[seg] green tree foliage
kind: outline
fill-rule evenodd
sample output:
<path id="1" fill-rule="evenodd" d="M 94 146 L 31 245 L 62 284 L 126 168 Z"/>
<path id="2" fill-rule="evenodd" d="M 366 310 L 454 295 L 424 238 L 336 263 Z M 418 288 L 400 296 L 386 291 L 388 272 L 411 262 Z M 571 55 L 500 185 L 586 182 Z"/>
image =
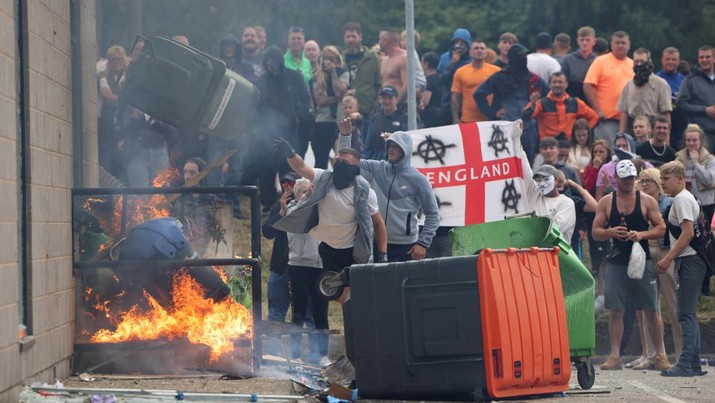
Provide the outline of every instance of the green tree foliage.
<path id="1" fill-rule="evenodd" d="M 421 34 L 420 52 L 432 50 L 442 53 L 447 47 L 455 28 L 465 28 L 494 48 L 500 34 L 507 31 L 515 33 L 528 48 L 533 47 L 533 38 L 538 32 L 567 33 L 572 36 L 572 47 L 576 48 L 575 33 L 580 26 L 589 25 L 597 29 L 597 35 L 607 38 L 616 30 L 625 30 L 631 35 L 632 48 L 645 47 L 652 51 L 654 60 L 658 65 L 660 51 L 667 46 L 678 46 L 684 59 L 696 61 L 697 47 L 707 43 L 715 45 L 715 32 L 711 28 L 715 15 L 715 3 L 710 0 L 681 0 L 677 1 L 655 0 L 595 0 L 587 2 L 577 2 L 570 0 L 415 0 L 415 27 Z M 109 46 L 117 43 L 129 46 L 135 33 L 127 31 L 129 26 L 140 26 L 144 35 L 187 35 L 194 46 L 209 53 L 217 53 L 219 40 L 229 31 L 240 37 L 243 26 L 262 25 L 267 29 L 269 43 L 285 48 L 288 28 L 293 25 L 303 26 L 308 39 L 316 39 L 321 46 L 331 44 L 342 45 L 342 25 L 348 21 L 359 21 L 363 27 L 364 45 L 376 44 L 379 31 L 382 27 L 404 28 L 404 2 L 399 0 L 266 0 L 258 1 L 236 0 L 103 0 L 96 2 L 99 9 L 98 42 L 103 52 Z"/>

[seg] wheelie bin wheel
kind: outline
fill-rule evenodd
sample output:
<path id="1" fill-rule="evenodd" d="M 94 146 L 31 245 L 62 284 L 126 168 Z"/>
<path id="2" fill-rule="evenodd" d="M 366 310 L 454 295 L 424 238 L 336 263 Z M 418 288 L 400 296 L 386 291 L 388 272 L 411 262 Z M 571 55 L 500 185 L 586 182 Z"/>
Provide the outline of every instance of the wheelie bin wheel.
<path id="1" fill-rule="evenodd" d="M 345 285 L 341 274 L 333 271 L 325 271 L 318 277 L 317 286 L 319 294 L 329 301 L 336 300 L 342 295 Z"/>
<path id="2" fill-rule="evenodd" d="M 595 381 L 595 371 L 594 366 L 590 359 L 586 359 L 583 361 L 579 361 L 575 364 L 577 371 L 577 377 L 578 383 L 581 388 L 585 390 L 590 389 L 593 385 Z"/>

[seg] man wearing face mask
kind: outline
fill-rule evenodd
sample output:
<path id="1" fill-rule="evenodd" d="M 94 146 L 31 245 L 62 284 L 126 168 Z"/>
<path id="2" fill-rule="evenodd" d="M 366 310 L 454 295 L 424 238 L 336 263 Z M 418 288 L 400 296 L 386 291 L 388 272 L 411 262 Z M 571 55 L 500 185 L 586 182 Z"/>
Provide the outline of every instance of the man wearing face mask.
<path id="1" fill-rule="evenodd" d="M 560 193 L 557 187 L 556 179 L 558 175 L 558 170 L 553 166 L 546 164 L 542 165 L 532 174 L 531 168 L 522 151 L 522 163 L 526 202 L 527 208 L 534 211 L 537 216 L 548 217 L 552 218 L 555 222 L 557 227 L 565 239 L 570 241 L 574 231 L 576 223 L 576 214 L 574 202 L 568 197 Z"/>
<path id="2" fill-rule="evenodd" d="M 491 120 L 498 120 L 515 121 L 521 118 L 522 111 L 530 101 L 531 94 L 538 93 L 540 98 L 546 96 L 549 92 L 549 85 L 537 75 L 530 72 L 527 67 L 527 59 L 528 49 L 517 42 L 508 51 L 508 64 L 500 71 L 491 76 L 477 88 L 473 95 L 475 101 L 481 112 Z M 531 162 L 538 150 L 538 134 L 535 120 L 524 122 L 523 132 L 521 142 L 528 157 Z M 494 95 L 491 104 L 488 100 L 489 95 Z"/>
<path id="3" fill-rule="evenodd" d="M 634 118 L 641 115 L 647 116 L 652 119 L 661 116 L 666 117 L 670 123 L 670 114 L 672 110 L 671 94 L 670 87 L 666 81 L 653 73 L 654 66 L 650 58 L 650 52 L 644 48 L 640 48 L 633 52 L 633 70 L 635 74 L 634 78 L 625 85 L 618 102 L 618 109 L 621 114 L 619 125 L 619 132 L 631 132 L 632 123 Z"/>
<path id="4" fill-rule="evenodd" d="M 387 249 L 389 261 L 400 261 L 419 260 L 425 257 L 426 251 L 430 246 L 440 223 L 439 210 L 433 190 L 427 178 L 411 165 L 412 145 L 412 136 L 403 131 L 395 131 L 385 141 L 385 145 L 387 160 L 361 160 L 358 165 L 361 173 L 370 183 L 377 195 L 379 209 L 386 223 L 388 242 Z M 339 149 L 350 146 L 352 126 L 350 118 L 338 120 L 339 136 Z M 422 231 L 418 231 L 418 215 L 420 211 L 426 216 Z"/>
<path id="5" fill-rule="evenodd" d="M 360 155 L 354 149 L 344 148 L 339 151 L 332 171 L 309 167 L 286 140 L 278 138 L 274 140 L 275 152 L 285 158 L 292 169 L 300 175 L 314 183 L 315 188 L 311 196 L 303 203 L 273 225 L 276 229 L 297 234 L 308 233 L 320 241 L 319 252 L 325 270 L 339 271 L 355 263 L 367 263 L 370 257 L 373 243 L 373 228 L 378 262 L 387 262 L 387 238 L 385 224 L 379 212 L 376 194 L 370 187 L 367 181 L 361 176 L 359 167 Z"/>
<path id="6" fill-rule="evenodd" d="M 647 194 L 636 190 L 634 184 L 638 175 L 635 165 L 629 160 L 621 160 L 616 167 L 616 178 L 615 191 L 599 200 L 592 228 L 592 236 L 596 241 L 609 241 L 605 278 L 605 306 L 610 312 L 609 323 L 610 355 L 600 368 L 604 370 L 621 370 L 624 364 L 619 350 L 624 330 L 624 313 L 627 301 L 631 301 L 636 309 L 643 312 L 656 355 L 653 361 L 658 371 L 670 368 L 663 341 L 663 325 L 657 312 L 658 308 L 655 270 L 650 257 L 648 241 L 662 238 L 665 232 L 665 226 L 657 201 Z M 628 266 L 634 242 L 639 242 L 643 248 L 646 260 L 643 274 L 640 279 L 628 277 Z"/>

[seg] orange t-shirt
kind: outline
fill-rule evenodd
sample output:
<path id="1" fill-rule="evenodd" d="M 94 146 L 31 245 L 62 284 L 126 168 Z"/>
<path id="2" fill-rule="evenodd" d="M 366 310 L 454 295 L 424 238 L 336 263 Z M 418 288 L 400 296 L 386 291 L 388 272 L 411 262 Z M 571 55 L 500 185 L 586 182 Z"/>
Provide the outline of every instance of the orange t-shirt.
<path id="1" fill-rule="evenodd" d="M 488 119 L 479 109 L 474 99 L 473 94 L 478 87 L 492 75 L 502 69 L 497 66 L 488 63 L 484 63 L 482 67 L 476 70 L 471 63 L 458 68 L 454 75 L 451 92 L 456 93 L 460 93 L 462 97 L 461 114 L 461 122 L 472 122 L 487 121 Z M 488 98 L 491 103 L 491 94 Z"/>
<path id="2" fill-rule="evenodd" d="M 584 84 L 593 84 L 596 88 L 596 99 L 600 108 L 608 119 L 620 119 L 620 113 L 617 107 L 619 98 L 622 91 L 626 84 L 634 77 L 633 66 L 633 61 L 630 57 L 623 60 L 617 59 L 611 52 L 610 53 L 597 57 L 590 66 L 584 80 Z"/>

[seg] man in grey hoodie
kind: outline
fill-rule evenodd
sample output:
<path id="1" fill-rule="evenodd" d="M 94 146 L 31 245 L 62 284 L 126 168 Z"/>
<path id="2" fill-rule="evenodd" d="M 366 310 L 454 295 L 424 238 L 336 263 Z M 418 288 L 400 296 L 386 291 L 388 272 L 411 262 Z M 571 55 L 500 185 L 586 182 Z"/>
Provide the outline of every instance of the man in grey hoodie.
<path id="1" fill-rule="evenodd" d="M 677 102 L 677 107 L 684 111 L 688 119 L 688 123 L 696 123 L 704 130 L 707 138 L 710 152 L 715 154 L 715 48 L 709 45 L 704 45 L 698 49 L 698 59 L 699 69 L 691 74 L 682 82 Z"/>
<path id="2" fill-rule="evenodd" d="M 364 159 L 359 161 L 360 174 L 367 179 L 377 196 L 379 210 L 385 222 L 387 230 L 387 252 L 389 262 L 424 259 L 426 251 L 430 246 L 440 222 L 438 205 L 432 188 L 426 177 L 410 164 L 413 147 L 411 135 L 402 131 L 395 131 L 386 140 L 387 161 L 368 160 Z M 350 146 L 352 126 L 350 119 L 346 118 L 337 122 L 340 133 L 338 150 Z M 420 211 L 426 216 L 422 231 L 418 231 L 418 215 Z"/>

